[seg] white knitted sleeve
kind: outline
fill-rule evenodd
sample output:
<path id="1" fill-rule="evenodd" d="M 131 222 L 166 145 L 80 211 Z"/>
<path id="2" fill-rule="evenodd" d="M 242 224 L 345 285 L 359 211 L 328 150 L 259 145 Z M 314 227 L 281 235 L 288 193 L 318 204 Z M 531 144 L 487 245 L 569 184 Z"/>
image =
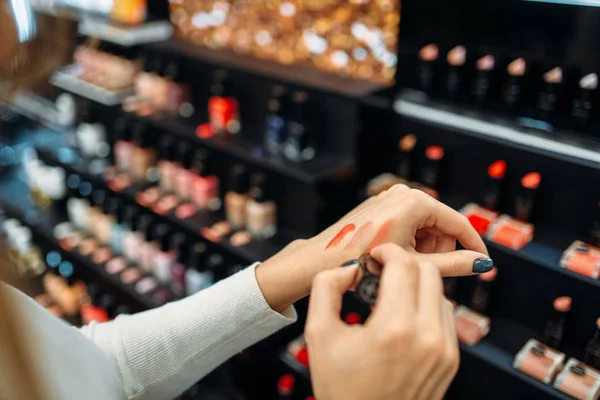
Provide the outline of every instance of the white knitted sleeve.
<path id="1" fill-rule="evenodd" d="M 121 316 L 108 323 L 94 323 L 81 328 L 81 332 L 89 338 L 111 358 L 121 376 L 125 391 L 129 399 L 171 399 L 180 394 L 201 378 L 232 356 L 296 320 L 297 316 L 293 306 L 282 314 L 273 311 L 266 302 L 256 280 L 254 265 L 194 295 L 158 308 L 133 315 Z"/>

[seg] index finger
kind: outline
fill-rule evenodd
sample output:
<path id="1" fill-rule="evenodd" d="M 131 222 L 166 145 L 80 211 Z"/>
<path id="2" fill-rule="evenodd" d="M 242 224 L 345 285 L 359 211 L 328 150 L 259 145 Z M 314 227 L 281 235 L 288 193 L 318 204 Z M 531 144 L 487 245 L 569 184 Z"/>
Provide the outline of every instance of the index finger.
<path id="1" fill-rule="evenodd" d="M 414 210 L 414 215 L 417 216 L 415 229 L 426 227 L 435 227 L 445 234 L 453 237 L 457 239 L 465 249 L 470 250 L 490 255 L 481 237 L 472 226 L 466 217 L 457 211 L 422 192 L 418 191 L 413 192 L 412 199 L 415 204 Z"/>

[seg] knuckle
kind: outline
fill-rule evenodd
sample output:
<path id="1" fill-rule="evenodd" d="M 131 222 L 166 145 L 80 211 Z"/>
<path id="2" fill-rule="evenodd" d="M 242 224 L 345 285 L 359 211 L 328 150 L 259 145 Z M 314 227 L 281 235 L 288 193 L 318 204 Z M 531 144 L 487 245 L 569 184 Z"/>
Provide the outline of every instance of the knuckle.
<path id="1" fill-rule="evenodd" d="M 438 267 L 432 263 L 427 261 L 425 261 L 420 263 L 420 267 L 424 275 L 425 275 L 430 279 L 437 279 L 441 280 L 441 273 Z"/>
<path id="2" fill-rule="evenodd" d="M 386 328 L 379 333 L 377 338 L 377 342 L 384 347 L 393 346 L 397 345 L 400 343 L 405 344 L 411 341 L 414 337 L 415 332 L 409 323 L 391 325 Z"/>
<path id="3" fill-rule="evenodd" d="M 439 360 L 443 355 L 444 350 L 442 346 L 443 342 L 439 340 L 439 335 L 434 333 L 430 333 L 421 336 L 420 347 L 421 351 L 433 357 L 434 359 Z"/>
<path id="4" fill-rule="evenodd" d="M 307 322 L 304 333 L 305 338 L 308 343 L 313 343 L 320 337 L 323 330 L 318 322 Z"/>
<path id="5" fill-rule="evenodd" d="M 314 277 L 313 282 L 313 290 L 318 290 L 325 287 L 329 286 L 333 278 L 333 276 L 332 272 L 328 270 L 329 271 L 324 271 L 319 273 Z"/>

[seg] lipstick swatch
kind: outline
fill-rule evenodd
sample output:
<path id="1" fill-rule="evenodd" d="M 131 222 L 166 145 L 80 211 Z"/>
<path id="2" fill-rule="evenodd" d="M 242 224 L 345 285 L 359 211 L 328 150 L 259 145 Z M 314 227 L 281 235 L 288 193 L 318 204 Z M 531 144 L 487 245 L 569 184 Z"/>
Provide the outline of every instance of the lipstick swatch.
<path id="1" fill-rule="evenodd" d="M 377 233 L 365 251 L 365 253 L 369 253 L 372 249 L 384 243 L 387 239 L 391 231 L 393 223 L 393 219 L 389 219 L 382 225 Z"/>
<path id="2" fill-rule="evenodd" d="M 371 231 L 374 227 L 372 222 L 368 221 L 361 225 L 360 227 L 353 236 L 352 240 L 347 244 L 344 250 L 347 250 L 355 247 L 360 244 Z"/>
<path id="3" fill-rule="evenodd" d="M 326 247 L 326 250 L 337 245 L 342 242 L 342 241 L 347 234 L 355 230 L 356 226 L 353 224 L 349 224 L 345 226 L 344 226 L 328 244 Z"/>

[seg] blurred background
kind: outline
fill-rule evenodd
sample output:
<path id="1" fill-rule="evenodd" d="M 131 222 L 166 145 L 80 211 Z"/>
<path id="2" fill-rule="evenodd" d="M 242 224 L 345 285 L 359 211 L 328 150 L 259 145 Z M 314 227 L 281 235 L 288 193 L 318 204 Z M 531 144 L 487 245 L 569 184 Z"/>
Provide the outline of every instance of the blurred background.
<path id="1" fill-rule="evenodd" d="M 479 277 L 445 280 L 445 295 L 454 301 L 462 364 L 447 399 L 598 399 L 600 391 L 600 186 L 600 101 L 598 94 L 600 0 L 403 0 L 169 0 L 4 0 L 0 9 L 0 195 L 2 250 L 13 282 L 53 314 L 76 326 L 152 308 L 197 292 L 259 260 L 265 260 L 295 238 L 311 237 L 365 199 L 399 182 L 417 188 L 461 211 L 485 240 L 497 268 Z M 311 399 L 310 362 L 302 334 L 307 302 L 297 304 L 301 321 L 236 356 L 182 395 L 182 399 Z M 364 323 L 370 310 L 348 294 L 341 315 L 348 324 Z"/>

